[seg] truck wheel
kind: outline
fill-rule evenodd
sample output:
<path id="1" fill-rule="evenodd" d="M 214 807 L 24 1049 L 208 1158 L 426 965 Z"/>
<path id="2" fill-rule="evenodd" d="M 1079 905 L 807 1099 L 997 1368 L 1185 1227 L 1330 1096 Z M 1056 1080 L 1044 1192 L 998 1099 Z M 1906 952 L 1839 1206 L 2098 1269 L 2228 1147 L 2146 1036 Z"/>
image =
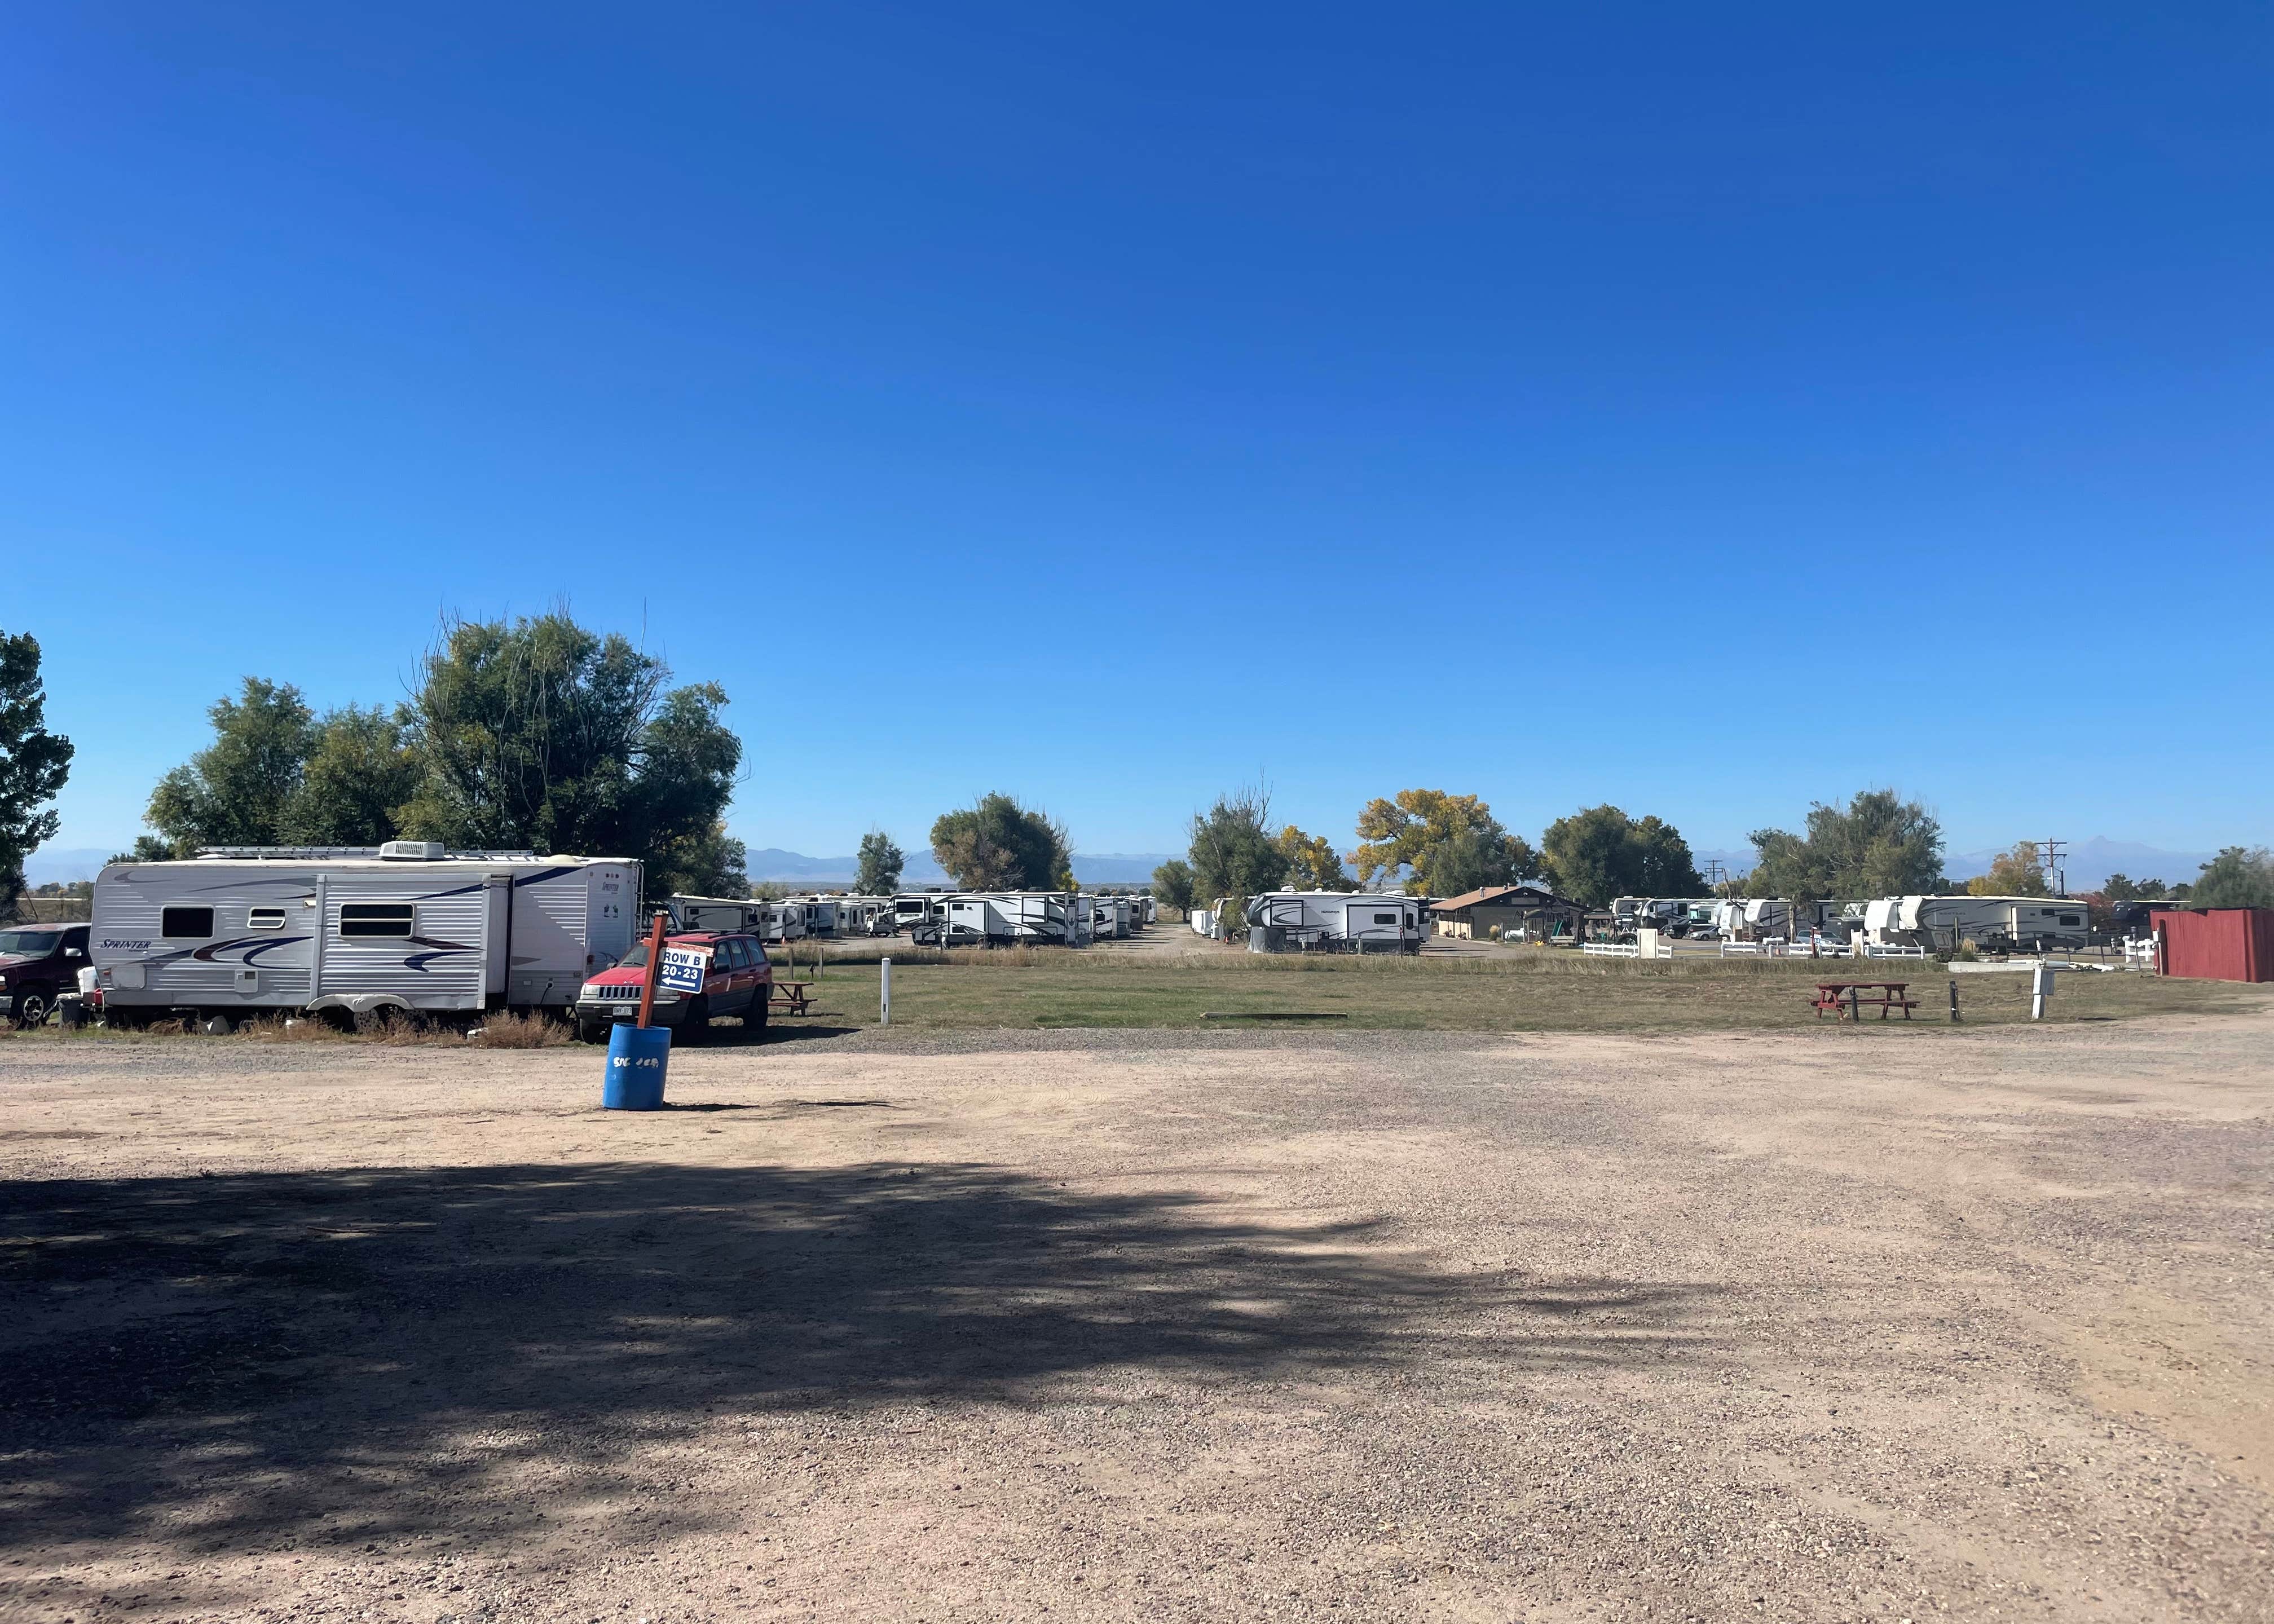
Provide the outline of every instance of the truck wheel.
<path id="1" fill-rule="evenodd" d="M 36 1028 L 44 1023 L 51 1007 L 51 1000 L 49 995 L 34 990 L 19 993 L 15 1004 L 15 1019 L 19 1026 L 26 1029 Z"/>

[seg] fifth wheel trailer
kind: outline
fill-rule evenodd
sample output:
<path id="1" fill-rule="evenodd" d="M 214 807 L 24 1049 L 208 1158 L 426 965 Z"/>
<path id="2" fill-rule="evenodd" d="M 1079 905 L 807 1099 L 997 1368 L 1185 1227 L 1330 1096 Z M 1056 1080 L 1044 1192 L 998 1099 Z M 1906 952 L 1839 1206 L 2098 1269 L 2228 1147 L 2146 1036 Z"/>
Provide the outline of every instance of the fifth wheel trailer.
<path id="1" fill-rule="evenodd" d="M 2089 911 L 2082 901 L 2041 897 L 1907 896 L 1868 903 L 1864 914 L 1866 939 L 1876 945 L 1912 945 L 1953 952 L 1967 941 L 1992 952 L 2063 951 L 2085 946 L 2090 941 Z"/>
<path id="2" fill-rule="evenodd" d="M 944 944 L 1000 946 L 1028 943 L 1073 945 L 1088 940 L 1088 931 L 1076 929 L 1072 902 L 1062 893 L 1031 892 L 961 894 L 946 899 Z"/>
<path id="3" fill-rule="evenodd" d="M 1246 905 L 1247 943 L 1250 951 L 1419 952 L 1424 929 L 1420 899 L 1400 894 L 1277 891 L 1254 898 Z"/>
<path id="4" fill-rule="evenodd" d="M 390 1010 L 452 1014 L 502 1007 L 568 1011 L 588 974 L 614 966 L 638 938 L 642 868 L 636 860 L 448 851 L 440 844 L 397 841 L 375 848 L 212 848 L 190 861 L 106 865 L 94 884 L 90 950 L 108 1018 L 128 1024 L 179 1011 L 206 1019 L 304 1011 L 344 1020 Z"/>

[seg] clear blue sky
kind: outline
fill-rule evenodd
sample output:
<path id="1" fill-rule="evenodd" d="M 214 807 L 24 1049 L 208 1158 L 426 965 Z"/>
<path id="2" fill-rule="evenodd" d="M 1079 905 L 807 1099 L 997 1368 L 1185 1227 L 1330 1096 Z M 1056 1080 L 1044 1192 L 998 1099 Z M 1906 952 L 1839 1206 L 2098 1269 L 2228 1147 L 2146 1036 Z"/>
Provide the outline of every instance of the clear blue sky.
<path id="1" fill-rule="evenodd" d="M 1260 772 L 1289 816 L 1344 841 L 1364 799 L 1414 784 L 1480 793 L 1519 831 L 1603 799 L 1671 818 L 1705 848 L 1874 782 L 1927 799 L 1960 848 L 2096 832 L 2187 848 L 2274 837 L 2269 619 L 2274 485 L 2274 15 L 2262 6 L 1636 8 L 335 6 L 14 6 L 0 22 L 0 625 L 43 640 L 56 720 L 79 745 L 59 846 L 126 842 L 153 778 L 204 741 L 203 708 L 248 672 L 300 684 L 318 704 L 395 698 L 441 612 L 530 612 L 559 598 L 728 688 L 752 767 L 732 821 L 751 843 L 839 853 L 874 823 L 916 846 L 937 811 L 999 786 L 1058 813 L 1089 852 L 1172 850 L 1193 808 Z"/>

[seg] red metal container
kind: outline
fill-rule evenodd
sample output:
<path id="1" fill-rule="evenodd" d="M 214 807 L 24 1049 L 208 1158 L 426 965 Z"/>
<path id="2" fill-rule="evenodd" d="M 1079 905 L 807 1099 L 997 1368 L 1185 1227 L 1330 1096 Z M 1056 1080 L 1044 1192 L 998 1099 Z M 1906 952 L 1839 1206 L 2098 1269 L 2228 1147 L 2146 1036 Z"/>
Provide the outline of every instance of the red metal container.
<path id="1" fill-rule="evenodd" d="M 2157 968 L 2161 974 L 2179 977 L 2255 982 L 2274 981 L 2274 909 L 2252 907 L 2184 911 L 2156 910 L 2150 916 L 2157 944 Z"/>

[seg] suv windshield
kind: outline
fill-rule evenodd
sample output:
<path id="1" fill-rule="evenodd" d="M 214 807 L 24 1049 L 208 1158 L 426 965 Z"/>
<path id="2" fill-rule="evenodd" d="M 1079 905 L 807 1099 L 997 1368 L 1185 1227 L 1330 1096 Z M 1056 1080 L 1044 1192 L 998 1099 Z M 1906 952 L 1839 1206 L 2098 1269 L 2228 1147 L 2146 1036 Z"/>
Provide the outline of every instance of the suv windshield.
<path id="1" fill-rule="evenodd" d="M 43 956 L 54 952 L 61 944 L 63 932 L 52 930 L 19 930 L 0 931 L 0 955 Z"/>

